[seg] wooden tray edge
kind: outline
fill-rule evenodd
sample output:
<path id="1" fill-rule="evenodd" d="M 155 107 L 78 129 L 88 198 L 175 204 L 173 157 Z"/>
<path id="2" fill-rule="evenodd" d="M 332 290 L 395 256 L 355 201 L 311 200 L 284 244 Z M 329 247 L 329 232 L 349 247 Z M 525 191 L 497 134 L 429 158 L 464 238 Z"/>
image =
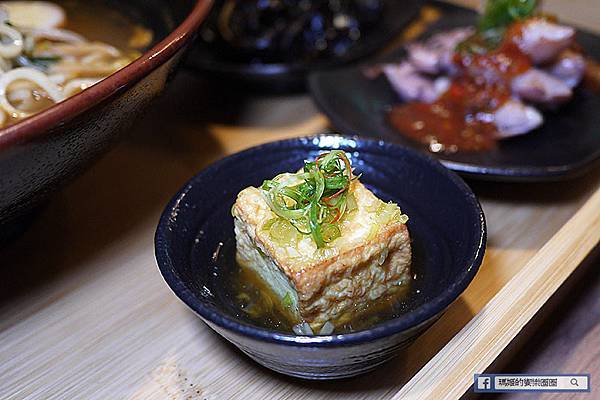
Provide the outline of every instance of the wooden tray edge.
<path id="1" fill-rule="evenodd" d="M 600 188 L 598 188 L 575 214 L 487 304 L 473 318 L 467 325 L 396 393 L 393 399 L 455 399 L 464 394 L 473 383 L 474 373 L 481 373 L 488 367 L 530 320 L 600 241 Z"/>

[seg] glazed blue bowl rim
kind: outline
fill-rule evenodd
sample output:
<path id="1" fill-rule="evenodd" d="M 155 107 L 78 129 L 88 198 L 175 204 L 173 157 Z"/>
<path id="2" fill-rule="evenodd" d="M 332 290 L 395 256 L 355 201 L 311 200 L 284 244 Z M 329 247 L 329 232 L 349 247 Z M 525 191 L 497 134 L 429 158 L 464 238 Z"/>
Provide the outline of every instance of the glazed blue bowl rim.
<path id="1" fill-rule="evenodd" d="M 241 335 L 264 341 L 292 345 L 325 346 L 360 344 L 396 334 L 418 326 L 436 317 L 458 298 L 475 276 L 482 262 L 486 247 L 487 233 L 484 213 L 475 195 L 463 180 L 455 173 L 446 168 L 438 161 L 429 156 L 405 147 L 380 140 L 347 135 L 324 133 L 311 136 L 276 141 L 256 146 L 220 159 L 201 171 L 189 180 L 169 202 L 161 215 L 155 236 L 155 255 L 159 270 L 163 278 L 174 294 L 205 321 Z M 169 227 L 173 209 L 198 181 L 210 175 L 228 164 L 252 153 L 259 153 L 284 144 L 310 145 L 315 139 L 320 141 L 329 137 L 334 137 L 341 142 L 354 141 L 364 149 L 382 148 L 386 152 L 407 152 L 440 172 L 457 185 L 477 215 L 480 225 L 478 243 L 474 243 L 473 256 L 470 262 L 459 275 L 455 276 L 453 281 L 444 292 L 411 311 L 398 317 L 377 325 L 369 329 L 351 333 L 321 336 L 305 336 L 281 333 L 245 323 L 228 316 L 205 305 L 188 287 L 175 271 L 167 239 L 171 235 Z"/>

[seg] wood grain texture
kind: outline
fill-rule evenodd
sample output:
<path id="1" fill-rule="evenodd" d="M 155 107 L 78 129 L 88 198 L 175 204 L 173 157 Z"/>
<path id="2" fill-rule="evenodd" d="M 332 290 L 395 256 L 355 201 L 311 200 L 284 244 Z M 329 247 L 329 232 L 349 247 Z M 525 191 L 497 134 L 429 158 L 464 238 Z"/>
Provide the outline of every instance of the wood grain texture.
<path id="1" fill-rule="evenodd" d="M 519 335 L 488 369 L 489 372 L 502 373 L 554 374 L 559 373 L 590 373 L 594 382 L 600 371 L 600 294 L 600 271 L 598 267 L 600 259 L 600 246 L 597 246 L 529 323 Z M 583 400 L 591 398 L 588 393 L 549 393 L 540 395 L 539 399 L 564 399 Z M 490 400 L 518 400 L 532 397 L 530 393 L 503 393 L 495 396 L 485 395 L 480 397 Z M 597 387 L 592 382 L 592 391 Z"/>
<path id="2" fill-rule="evenodd" d="M 327 120 L 317 113 L 309 98 L 301 95 L 268 97 L 250 96 L 211 85 L 185 73 L 180 74 L 166 94 L 137 125 L 124 142 L 47 205 L 24 236 L 0 252 L 0 267 L 4 273 L 0 282 L 0 399 L 293 399 L 389 399 L 400 393 L 416 398 L 444 387 L 455 395 L 463 391 L 472 371 L 484 366 L 526 320 L 496 316 L 503 331 L 490 329 L 491 306 L 500 304 L 496 294 L 528 270 L 542 275 L 538 284 L 515 285 L 524 302 L 518 307 L 531 313 L 575 265 L 594 238 L 594 232 L 583 228 L 597 224 L 599 171 L 574 181 L 552 184 L 510 185 L 469 182 L 482 202 L 489 226 L 489 246 L 482 268 L 471 285 L 438 322 L 399 357 L 370 375 L 340 382 L 307 382 L 281 376 L 260 367 L 214 334 L 171 293 L 157 271 L 153 250 L 153 236 L 159 214 L 168 200 L 187 179 L 214 160 L 253 145 L 282 138 L 316 133 L 327 128 Z M 472 338 L 469 330 L 454 336 L 468 325 L 480 329 L 491 348 L 474 347 L 466 358 L 456 353 L 456 342 Z M 452 364 L 462 373 L 457 381 L 444 380 L 434 386 L 415 384 Z M 557 264 L 556 275 L 545 276 L 546 266 Z M 572 246 L 578 237 L 586 246 Z"/>
<path id="3" fill-rule="evenodd" d="M 474 373 L 484 371 L 567 278 L 585 257 L 600 242 L 600 189 L 598 189 L 585 204 L 514 276 L 440 352 L 433 357 L 394 398 L 437 399 L 452 399 L 460 397 L 472 384 Z"/>

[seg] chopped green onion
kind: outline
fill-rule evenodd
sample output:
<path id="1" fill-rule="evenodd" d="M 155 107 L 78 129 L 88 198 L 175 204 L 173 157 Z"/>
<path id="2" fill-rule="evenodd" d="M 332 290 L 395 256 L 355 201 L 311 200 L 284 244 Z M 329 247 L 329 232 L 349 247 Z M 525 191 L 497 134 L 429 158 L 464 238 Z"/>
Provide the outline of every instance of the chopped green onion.
<path id="1" fill-rule="evenodd" d="M 374 213 L 367 238 L 367 240 L 372 240 L 376 237 L 380 230 L 380 228 L 390 224 L 397 223 L 405 224 L 408 220 L 408 216 L 402 213 L 400 208 L 395 203 L 391 202 L 388 203 L 380 202 L 376 205 L 372 205 L 368 210 Z"/>
<path id="2" fill-rule="evenodd" d="M 277 221 L 278 218 L 273 218 L 268 220 L 262 225 L 262 229 L 265 231 L 269 231 L 274 222 Z"/>
<path id="3" fill-rule="evenodd" d="M 298 235 L 297 231 L 293 225 L 288 221 L 282 218 L 280 218 L 273 222 L 269 229 L 270 238 L 279 243 L 287 244 L 291 241 L 297 240 Z"/>
<path id="4" fill-rule="evenodd" d="M 331 242 L 337 238 L 341 236 L 341 234 L 340 230 L 337 225 L 329 223 L 323 223 L 320 228 L 321 234 L 323 241 L 327 243 Z"/>
<path id="5" fill-rule="evenodd" d="M 345 153 L 340 150 L 333 150 L 318 156 L 314 161 L 306 161 L 302 171 L 295 174 L 289 173 L 281 174 L 270 180 L 265 180 L 261 186 L 265 200 L 273 212 L 302 235 L 310 235 L 319 248 L 325 247 L 330 242 L 341 236 L 339 225 L 347 212 L 356 209 L 356 202 L 353 196 L 349 193 L 352 181 L 359 178 L 353 175 L 350 163 Z M 278 232 L 282 228 L 277 224 L 274 236 L 289 236 L 289 232 Z M 268 228 L 272 231 L 273 225 Z"/>
<path id="6" fill-rule="evenodd" d="M 502 41 L 509 25 L 532 16 L 537 8 L 537 0 L 487 0 L 485 6 L 483 13 L 480 18 L 477 28 L 477 32 L 459 44 L 456 49 L 459 53 L 484 54 L 498 47 Z"/>
<path id="7" fill-rule="evenodd" d="M 28 67 L 32 67 L 44 70 L 48 69 L 51 65 L 60 61 L 62 57 L 54 56 L 45 56 L 47 57 L 39 56 L 34 56 L 20 55 L 16 57 L 16 63 L 20 66 Z"/>
<path id="8" fill-rule="evenodd" d="M 301 219 L 291 219 L 290 222 L 299 232 L 303 234 L 309 235 L 311 234 L 311 230 L 309 222 L 305 219 Z"/>
<path id="9" fill-rule="evenodd" d="M 517 21 L 531 16 L 537 7 L 537 0 L 487 0 L 483 14 L 480 19 L 478 26 L 478 30 L 481 32 L 499 28 L 504 28 Z"/>
<path id="10" fill-rule="evenodd" d="M 320 227 L 318 216 L 318 211 L 319 211 L 317 203 L 311 203 L 310 208 L 310 215 L 309 219 L 311 230 L 312 236 L 316 244 L 320 248 L 325 246 L 325 242 L 321 236 Z"/>
<path id="11" fill-rule="evenodd" d="M 287 292 L 283 299 L 282 298 L 282 303 L 284 307 L 288 308 L 292 307 L 293 303 L 293 298 L 291 292 Z"/>

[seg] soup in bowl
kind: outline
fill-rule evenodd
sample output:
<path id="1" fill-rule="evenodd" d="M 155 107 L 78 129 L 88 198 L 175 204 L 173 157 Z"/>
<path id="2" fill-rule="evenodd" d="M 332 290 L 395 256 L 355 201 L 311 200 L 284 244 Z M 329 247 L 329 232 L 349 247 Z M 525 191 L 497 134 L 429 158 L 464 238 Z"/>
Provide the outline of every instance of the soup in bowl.
<path id="1" fill-rule="evenodd" d="M 28 212 L 89 165 L 113 143 L 123 129 L 129 126 L 150 101 L 160 93 L 208 11 L 211 1 L 206 0 L 170 2 L 157 0 L 117 2 L 108 0 L 79 1 L 64 0 L 55 2 L 35 1 L 0 1 L 0 160 L 0 235 L 5 237 L 22 226 L 21 220 Z"/>
<path id="2" fill-rule="evenodd" d="M 0 127 L 11 125 L 66 99 L 99 82 L 141 56 L 141 52 L 152 44 L 152 31 L 101 4 L 64 2 L 64 6 L 48 1 L 0 1 L 0 33 L 5 38 L 0 46 Z M 98 24 L 105 24 L 109 35 L 94 35 L 94 27 Z M 94 36 L 108 36 L 106 41 L 90 38 Z"/>

